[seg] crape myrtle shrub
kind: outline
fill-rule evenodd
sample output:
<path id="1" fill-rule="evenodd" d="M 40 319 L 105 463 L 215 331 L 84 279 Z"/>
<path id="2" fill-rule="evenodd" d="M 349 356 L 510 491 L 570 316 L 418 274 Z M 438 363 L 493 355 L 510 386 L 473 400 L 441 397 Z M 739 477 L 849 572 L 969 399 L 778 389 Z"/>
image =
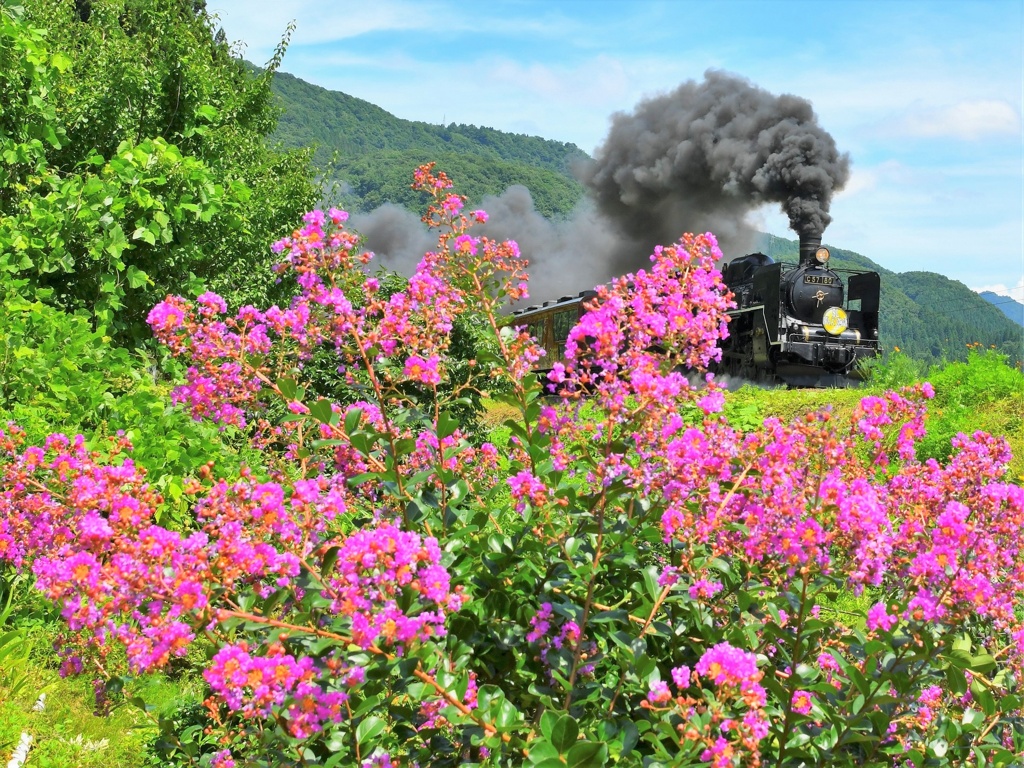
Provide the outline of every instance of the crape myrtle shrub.
<path id="1" fill-rule="evenodd" d="M 1024 748 L 1021 706 L 1024 491 L 1002 479 L 1009 454 L 1004 441 L 981 433 L 957 436 L 948 463 L 916 460 L 929 385 L 865 398 L 848 424 L 822 413 L 741 433 L 719 416 L 724 394 L 713 383 L 694 389 L 683 372 L 714 359 L 730 305 L 713 265 L 719 250 L 709 234 L 656 249 L 650 268 L 603 288 L 567 343 L 566 362 L 541 383 L 528 370 L 541 351 L 524 330 L 501 326 L 498 308 L 525 295 L 524 263 L 515 245 L 470 234 L 483 212 L 465 214 L 446 177 L 425 165 L 414 180 L 435 199 L 426 219 L 440 231 L 437 251 L 426 254 L 406 290 L 382 298 L 340 210 L 309 213 L 303 227 L 274 247 L 302 291 L 287 308 L 229 310 L 218 295 L 166 299 L 148 317 L 157 338 L 192 365 L 175 398 L 196 417 L 243 427 L 267 459 L 268 472 L 205 473 L 187 487 L 196 527 L 179 533 L 153 524 L 159 497 L 122 440 L 103 455 L 86 450 L 83 439 L 54 434 L 41 446 L 25 446 L 13 424 L 3 432 L 0 557 L 35 576 L 38 588 L 59 605 L 69 627 L 61 649 L 65 669 L 107 677 L 161 669 L 199 641 L 209 646 L 205 727 L 191 717 L 165 721 L 158 744 L 165 762 L 194 765 L 557 766 L 1011 764 Z M 448 333 L 456 316 L 472 307 L 493 336 L 496 354 L 481 354 L 475 367 L 507 386 L 506 401 L 517 409 L 507 450 L 470 444 L 447 408 L 464 383 L 448 380 Z M 341 371 L 369 382 L 366 401 L 343 405 L 305 394 L 302 360 L 324 346 L 334 350 Z M 830 607 L 831 596 L 854 591 L 866 608 L 853 616 Z M 271 421 L 273 402 L 283 403 L 288 415 Z"/>
<path id="2" fill-rule="evenodd" d="M 496 351 L 493 334 L 489 334 L 483 317 L 471 307 L 465 307 L 463 312 L 453 317 L 445 358 L 446 376 L 437 386 L 436 396 L 444 400 L 446 411 L 455 418 L 470 441 L 478 444 L 487 438 L 486 431 L 480 428 L 480 418 L 484 411 L 483 395 L 502 387 L 502 382 L 489 379 L 477 365 L 477 356 L 486 350 Z M 372 397 L 373 390 L 366 371 L 360 368 L 339 367 L 336 349 L 332 344 L 315 347 L 302 363 L 303 381 L 307 399 L 329 398 L 336 404 L 346 406 Z M 388 301 L 393 294 L 407 291 L 408 279 L 397 273 L 381 269 L 374 274 L 374 299 Z M 422 393 L 420 383 L 398 376 L 395 382 L 403 394 Z M 362 309 L 365 299 L 360 290 L 352 296 L 355 309 Z M 397 365 L 401 371 L 402 361 L 393 359 L 389 362 L 392 368 Z M 427 401 L 420 400 L 420 407 L 426 407 Z"/>

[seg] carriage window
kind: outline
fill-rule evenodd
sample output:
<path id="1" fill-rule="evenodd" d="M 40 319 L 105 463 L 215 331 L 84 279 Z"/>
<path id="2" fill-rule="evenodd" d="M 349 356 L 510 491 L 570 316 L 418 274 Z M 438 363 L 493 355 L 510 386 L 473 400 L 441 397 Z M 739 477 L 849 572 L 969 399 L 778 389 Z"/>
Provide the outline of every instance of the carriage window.
<path id="1" fill-rule="evenodd" d="M 554 335 L 556 343 L 564 343 L 568 336 L 577 319 L 577 313 L 575 308 L 556 313 L 553 318 L 554 326 Z"/>
<path id="2" fill-rule="evenodd" d="M 541 321 L 530 325 L 528 330 L 531 336 L 536 339 L 542 346 L 545 342 L 546 319 Z"/>

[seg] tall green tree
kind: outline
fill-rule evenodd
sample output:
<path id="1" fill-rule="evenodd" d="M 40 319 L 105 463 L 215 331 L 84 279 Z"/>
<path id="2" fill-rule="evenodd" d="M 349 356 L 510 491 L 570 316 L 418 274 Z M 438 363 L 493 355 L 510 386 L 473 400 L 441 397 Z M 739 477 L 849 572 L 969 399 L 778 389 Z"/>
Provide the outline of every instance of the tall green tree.
<path id="1" fill-rule="evenodd" d="M 264 140 L 276 125 L 277 111 L 271 100 L 270 79 L 284 52 L 284 40 L 263 74 L 254 77 L 231 52 L 201 2 L 181 0 L 26 0 L 24 11 L 0 9 L 0 95 L 6 97 L 0 111 L 0 147 L 6 167 L 0 181 L 0 270 L 17 279 L 20 292 L 30 291 L 65 309 L 87 309 L 123 341 L 145 336 L 144 317 L 150 306 L 169 292 L 204 286 L 226 293 L 233 302 L 260 300 L 271 280 L 253 280 L 272 263 L 268 243 L 286 232 L 319 197 L 306 151 L 279 152 Z"/>

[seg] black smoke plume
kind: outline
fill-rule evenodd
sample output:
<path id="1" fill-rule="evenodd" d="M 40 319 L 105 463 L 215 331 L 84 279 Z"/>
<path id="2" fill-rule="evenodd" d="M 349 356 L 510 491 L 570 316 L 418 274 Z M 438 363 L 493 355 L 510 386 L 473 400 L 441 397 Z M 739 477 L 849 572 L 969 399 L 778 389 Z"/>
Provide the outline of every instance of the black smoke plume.
<path id="1" fill-rule="evenodd" d="M 437 238 L 431 234 L 418 215 L 404 208 L 387 202 L 369 213 L 355 213 L 351 219 L 351 227 L 364 237 L 366 248 L 374 252 L 376 258 L 370 268 L 381 267 L 408 276 L 412 275 L 416 266 L 426 252 L 437 248 Z"/>
<path id="2" fill-rule="evenodd" d="M 617 224 L 628 239 L 645 246 L 674 241 L 684 231 L 713 231 L 725 246 L 732 244 L 745 247 L 755 234 L 748 215 L 767 203 L 780 203 L 797 235 L 821 235 L 831 218 L 828 212 L 833 193 L 842 188 L 849 176 L 849 156 L 839 153 L 832 137 L 818 124 L 810 102 L 794 95 L 776 96 L 737 76 L 709 69 L 703 82 L 688 81 L 672 92 L 642 101 L 631 114 L 614 114 L 608 138 L 597 151 L 594 162 L 582 168 L 583 179 L 602 214 Z"/>
<path id="3" fill-rule="evenodd" d="M 551 222 L 536 212 L 527 189 L 513 186 L 500 196 L 486 198 L 481 205 L 491 215 L 487 224 L 473 231 L 496 239 L 514 238 L 531 264 L 530 301 L 541 301 L 580 291 L 646 264 L 654 245 L 674 243 L 684 232 L 714 232 L 727 258 L 740 255 L 752 246 L 757 233 L 751 215 L 765 204 L 780 204 L 798 235 L 820 236 L 831 219 L 828 213 L 832 197 L 849 178 L 849 156 L 839 153 L 831 136 L 819 124 L 809 101 L 793 95 L 776 96 L 737 76 L 709 69 L 702 82 L 688 81 L 672 92 L 642 101 L 633 112 L 613 115 L 608 136 L 591 161 L 576 169 L 589 194 L 570 220 Z M 415 217 L 379 210 L 353 221 L 367 237 L 367 247 L 383 256 L 384 265 L 408 273 L 423 237 L 403 230 L 408 226 L 423 228 Z"/>

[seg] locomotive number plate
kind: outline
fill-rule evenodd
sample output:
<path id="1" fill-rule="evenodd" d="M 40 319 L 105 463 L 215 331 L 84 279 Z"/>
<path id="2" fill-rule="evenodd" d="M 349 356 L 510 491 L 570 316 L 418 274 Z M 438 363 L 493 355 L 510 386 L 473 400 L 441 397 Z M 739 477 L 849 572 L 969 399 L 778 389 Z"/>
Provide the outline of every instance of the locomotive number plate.
<path id="1" fill-rule="evenodd" d="M 836 282 L 836 278 L 830 276 L 812 275 L 804 275 L 803 282 L 807 284 L 832 285 Z"/>

